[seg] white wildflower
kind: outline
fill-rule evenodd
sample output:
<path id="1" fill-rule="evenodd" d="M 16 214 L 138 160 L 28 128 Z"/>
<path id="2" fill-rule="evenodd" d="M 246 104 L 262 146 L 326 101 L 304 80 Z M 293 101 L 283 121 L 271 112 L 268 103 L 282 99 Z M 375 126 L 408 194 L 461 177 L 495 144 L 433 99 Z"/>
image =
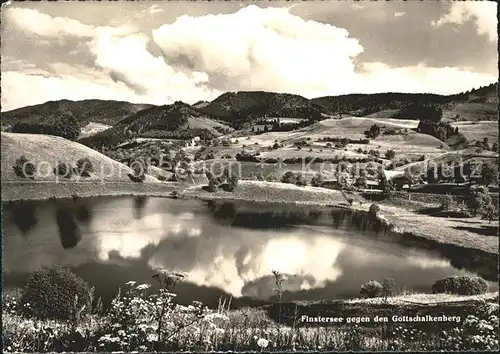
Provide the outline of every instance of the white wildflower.
<path id="1" fill-rule="evenodd" d="M 257 345 L 261 348 L 267 348 L 268 344 L 269 344 L 269 340 L 267 340 L 263 338 L 259 338 L 257 342 Z"/>
<path id="2" fill-rule="evenodd" d="M 126 284 L 126 285 L 133 286 L 136 284 L 136 281 L 128 281 Z"/>
<path id="3" fill-rule="evenodd" d="M 150 286 L 149 284 L 141 284 L 137 286 L 136 289 L 139 290 L 145 290 L 151 287 Z"/>

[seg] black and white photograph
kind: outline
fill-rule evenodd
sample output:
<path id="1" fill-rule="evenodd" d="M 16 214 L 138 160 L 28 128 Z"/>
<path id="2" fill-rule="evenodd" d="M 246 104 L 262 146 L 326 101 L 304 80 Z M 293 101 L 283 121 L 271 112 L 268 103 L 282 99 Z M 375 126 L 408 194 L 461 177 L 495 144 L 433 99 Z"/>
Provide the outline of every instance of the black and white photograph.
<path id="1" fill-rule="evenodd" d="M 95 352 L 107 353 L 214 352 L 454 352 L 499 350 L 499 232 L 498 4 L 490 1 L 9 1 L 1 2 L 1 96 L 2 352 L 15 353 Z"/>

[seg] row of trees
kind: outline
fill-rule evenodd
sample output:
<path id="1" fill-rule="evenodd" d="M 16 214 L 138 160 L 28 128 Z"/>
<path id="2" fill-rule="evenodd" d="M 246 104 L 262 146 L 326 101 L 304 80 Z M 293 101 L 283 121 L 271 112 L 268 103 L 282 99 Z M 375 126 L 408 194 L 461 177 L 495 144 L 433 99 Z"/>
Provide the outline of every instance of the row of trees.
<path id="1" fill-rule="evenodd" d="M 463 165 L 454 167 L 445 165 L 431 166 L 426 173 L 426 179 L 427 183 L 453 182 L 458 184 L 465 182 L 465 177 L 468 177 L 470 183 L 475 182 L 487 186 L 491 184 L 498 184 L 498 170 L 489 164 L 483 164 L 478 167 L 471 163 L 467 163 Z"/>
<path id="2" fill-rule="evenodd" d="M 42 134 L 59 136 L 69 140 L 76 140 L 80 134 L 80 127 L 75 117 L 65 113 L 64 115 L 47 119 L 44 121 L 38 118 L 27 121 L 20 121 L 13 124 L 10 130 L 14 133 Z"/>

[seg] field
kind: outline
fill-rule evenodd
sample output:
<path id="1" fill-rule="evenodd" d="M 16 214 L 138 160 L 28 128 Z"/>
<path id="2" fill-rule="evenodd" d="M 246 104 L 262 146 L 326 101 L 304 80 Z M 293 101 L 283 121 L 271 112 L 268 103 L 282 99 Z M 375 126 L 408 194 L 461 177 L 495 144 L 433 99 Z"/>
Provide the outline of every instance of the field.
<path id="1" fill-rule="evenodd" d="M 85 314 L 71 320 L 46 320 L 26 317 L 20 306 L 20 291 L 9 291 L 3 296 L 2 333 L 5 352 L 58 352 L 62 351 L 93 352 L 129 351 L 142 352 L 190 350 L 195 351 L 294 351 L 312 350 L 316 351 L 383 350 L 405 351 L 412 350 L 461 350 L 473 348 L 479 350 L 498 349 L 498 292 L 472 296 L 429 294 L 399 295 L 372 298 L 309 303 L 277 303 L 256 307 L 233 309 L 227 299 L 221 300 L 217 309 L 204 309 L 199 301 L 187 306 L 174 303 L 175 288 L 165 286 L 166 296 L 147 291 L 149 284 L 136 285 L 133 281 L 124 287 L 123 293 L 118 295 L 107 312 L 98 308 L 90 314 Z M 410 322 L 399 319 L 402 315 L 423 318 L 428 314 L 434 318 L 448 318 L 446 322 Z M 308 318 L 314 319 L 318 314 L 333 321 L 328 324 L 309 324 Z"/>
<path id="2" fill-rule="evenodd" d="M 80 144 L 58 137 L 45 135 L 33 134 L 2 133 L 1 139 L 2 159 L 2 183 L 25 182 L 24 178 L 17 176 L 13 168 L 17 159 L 22 155 L 39 167 L 40 176 L 35 180 L 42 182 L 56 182 L 56 177 L 52 171 L 59 161 L 68 163 L 74 166 L 80 158 L 88 158 L 95 171 L 84 182 L 131 182 L 128 173 L 134 172 L 130 168 L 101 154 L 94 150 Z M 151 176 L 146 176 L 146 182 L 159 182 L 157 179 Z M 73 177 L 65 180 L 72 181 L 77 177 Z"/>
<path id="3" fill-rule="evenodd" d="M 454 127 L 458 127 L 459 131 L 470 141 L 476 140 L 481 141 L 485 138 L 488 138 L 490 144 L 498 140 L 498 122 L 492 121 L 460 121 L 450 124 Z"/>

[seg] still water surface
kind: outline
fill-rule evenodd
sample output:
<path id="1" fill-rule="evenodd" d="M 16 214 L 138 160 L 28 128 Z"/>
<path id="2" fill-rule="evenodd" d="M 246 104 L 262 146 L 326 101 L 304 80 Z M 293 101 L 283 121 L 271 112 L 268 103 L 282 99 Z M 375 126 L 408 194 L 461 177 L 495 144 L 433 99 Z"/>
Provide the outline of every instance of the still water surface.
<path id="1" fill-rule="evenodd" d="M 381 231 L 376 233 L 365 220 L 358 220 L 355 226 L 352 218 L 346 210 L 316 209 L 300 207 L 243 203 L 206 202 L 193 200 L 176 200 L 162 198 L 102 197 L 85 199 L 4 204 L 3 227 L 3 266 L 4 286 L 23 285 L 29 273 L 41 267 L 56 264 L 68 266 L 96 287 L 97 294 L 107 301 L 129 280 L 154 284 L 152 267 L 159 266 L 188 274 L 187 281 L 177 286 L 176 291 L 183 303 L 198 300 L 213 306 L 221 296 L 234 296 L 233 305 L 272 299 L 275 285 L 271 270 L 277 270 L 286 275 L 284 300 L 313 300 L 358 296 L 361 284 L 371 280 L 382 281 L 384 277 L 393 277 L 399 287 L 419 291 L 430 291 L 431 284 L 441 277 L 457 274 L 475 275 L 474 270 L 459 270 L 436 250 L 424 250 L 403 245 Z M 492 289 L 498 289 L 497 285 L 491 283 Z"/>

